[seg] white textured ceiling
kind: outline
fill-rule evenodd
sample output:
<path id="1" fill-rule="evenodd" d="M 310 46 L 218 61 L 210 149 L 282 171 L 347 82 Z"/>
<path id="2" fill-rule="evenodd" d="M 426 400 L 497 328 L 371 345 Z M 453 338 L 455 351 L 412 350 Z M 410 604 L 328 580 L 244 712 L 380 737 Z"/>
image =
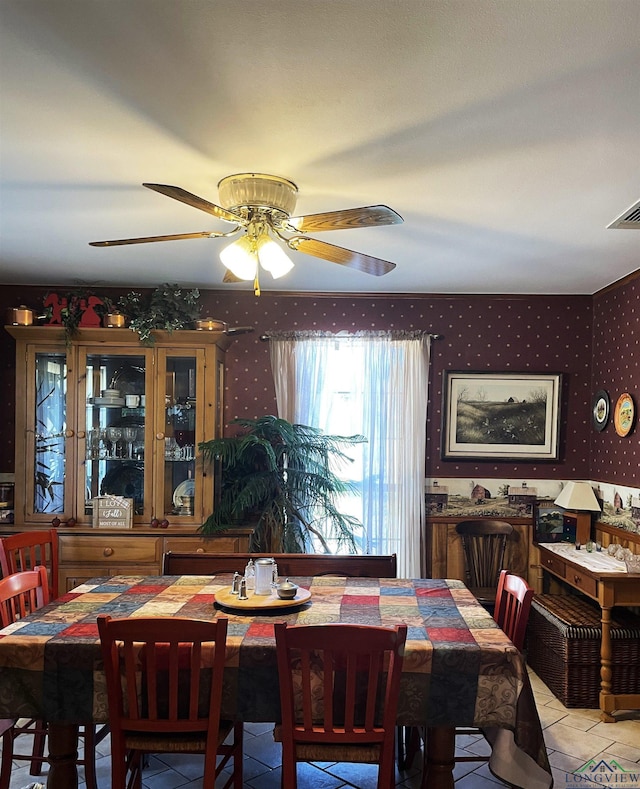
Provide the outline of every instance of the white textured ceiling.
<path id="1" fill-rule="evenodd" d="M 640 2 L 636 0 L 230 0 L 2 0 L 0 7 L 0 283 L 154 285 L 165 281 L 210 288 L 249 288 L 250 284 L 222 285 L 223 269 L 217 255 L 225 240 L 204 239 L 101 249 L 88 247 L 88 241 L 229 228 L 214 217 L 143 188 L 141 182 L 172 183 L 217 203 L 217 181 L 231 173 L 249 171 L 280 174 L 299 184 L 298 214 L 384 203 L 404 216 L 404 225 L 321 233 L 317 238 L 398 263 L 393 273 L 377 278 L 299 253 L 291 253 L 297 267 L 283 280 L 262 279 L 264 290 L 393 293 L 592 293 L 640 267 L 640 231 L 605 229 L 608 224 L 640 197 L 638 145 L 640 124 Z"/>

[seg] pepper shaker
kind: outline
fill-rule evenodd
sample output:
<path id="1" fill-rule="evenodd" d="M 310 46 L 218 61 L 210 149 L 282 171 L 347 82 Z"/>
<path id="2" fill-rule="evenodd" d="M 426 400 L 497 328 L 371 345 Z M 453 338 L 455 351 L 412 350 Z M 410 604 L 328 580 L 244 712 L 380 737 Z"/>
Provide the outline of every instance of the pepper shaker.
<path id="1" fill-rule="evenodd" d="M 238 600 L 248 600 L 247 591 L 247 586 L 245 577 L 240 579 L 239 591 Z"/>
<path id="2" fill-rule="evenodd" d="M 241 577 L 238 572 L 235 572 L 233 577 L 231 590 L 231 594 L 239 594 L 239 590 L 240 580 Z"/>

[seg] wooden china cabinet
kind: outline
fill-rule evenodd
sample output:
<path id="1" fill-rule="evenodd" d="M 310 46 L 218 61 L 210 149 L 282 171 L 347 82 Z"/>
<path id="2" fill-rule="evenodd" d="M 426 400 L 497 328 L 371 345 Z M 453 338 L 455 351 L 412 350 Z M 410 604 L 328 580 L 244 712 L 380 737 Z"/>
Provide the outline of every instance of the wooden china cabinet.
<path id="1" fill-rule="evenodd" d="M 141 345 L 137 334 L 127 329 L 80 329 L 68 343 L 62 328 L 51 326 L 5 327 L 16 340 L 16 407 L 15 530 L 50 527 L 53 522 L 59 528 L 60 593 L 93 576 L 122 573 L 159 573 L 163 551 L 247 551 L 251 529 L 234 529 L 208 539 L 201 538 L 197 529 L 213 508 L 215 488 L 214 470 L 203 464 L 197 444 L 222 434 L 224 357 L 230 341 L 225 335 L 204 331 L 154 332 L 153 346 Z M 133 500 L 132 528 L 94 528 L 94 500 L 109 494 Z"/>

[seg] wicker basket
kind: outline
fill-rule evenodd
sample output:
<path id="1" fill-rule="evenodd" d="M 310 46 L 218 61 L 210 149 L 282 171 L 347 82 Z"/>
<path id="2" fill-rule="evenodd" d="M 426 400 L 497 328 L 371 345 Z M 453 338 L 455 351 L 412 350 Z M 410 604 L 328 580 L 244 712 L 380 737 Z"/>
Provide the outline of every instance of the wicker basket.
<path id="1" fill-rule="evenodd" d="M 536 595 L 532 604 L 528 627 L 527 659 L 531 667 L 566 707 L 598 709 L 600 686 L 600 652 L 601 638 L 600 609 L 583 598 L 575 596 L 547 595 Z M 615 609 L 612 624 L 612 692 L 617 693 L 640 693 L 640 618 L 622 609 Z"/>

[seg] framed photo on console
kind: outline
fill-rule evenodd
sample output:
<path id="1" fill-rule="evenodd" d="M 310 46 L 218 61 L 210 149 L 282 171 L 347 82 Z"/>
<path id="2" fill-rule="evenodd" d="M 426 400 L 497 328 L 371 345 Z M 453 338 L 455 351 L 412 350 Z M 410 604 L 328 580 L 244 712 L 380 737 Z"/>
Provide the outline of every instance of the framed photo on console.
<path id="1" fill-rule="evenodd" d="M 553 461 L 559 458 L 559 435 L 562 375 L 558 373 L 536 373 L 445 371 L 443 404 L 442 455 L 443 460 L 480 460 Z"/>
<path id="2" fill-rule="evenodd" d="M 576 517 L 566 513 L 563 508 L 555 504 L 553 500 L 547 499 L 538 499 L 534 507 L 534 542 L 539 543 L 566 542 L 575 542 L 576 536 Z"/>

